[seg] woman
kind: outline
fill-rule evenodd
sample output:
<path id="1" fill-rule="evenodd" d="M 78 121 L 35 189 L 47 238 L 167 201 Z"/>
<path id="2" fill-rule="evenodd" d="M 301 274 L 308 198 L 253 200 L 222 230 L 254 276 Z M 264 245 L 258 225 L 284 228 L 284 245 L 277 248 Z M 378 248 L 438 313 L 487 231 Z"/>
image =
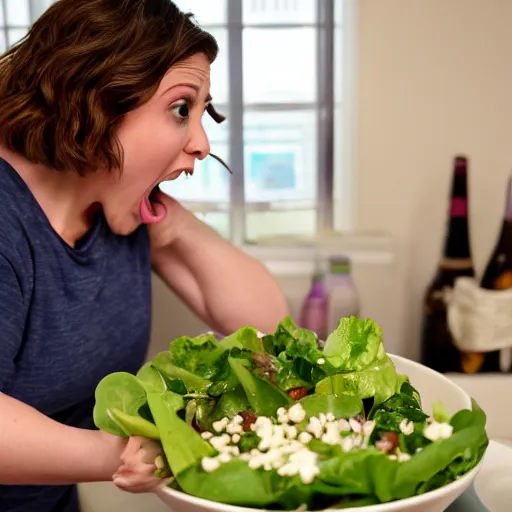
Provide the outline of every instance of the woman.
<path id="1" fill-rule="evenodd" d="M 78 511 L 75 482 L 113 480 L 126 491 L 147 491 L 157 484 L 153 464 L 157 446 L 135 437 L 127 441 L 92 429 L 93 394 L 98 381 L 112 371 L 136 372 L 144 360 L 150 334 L 150 273 L 152 268 L 204 322 L 220 332 L 230 332 L 248 323 L 268 332 L 287 314 L 286 301 L 275 282 L 262 266 L 224 240 L 173 199 L 157 191 L 159 183 L 193 171 L 195 160 L 206 158 L 211 150 L 200 121 L 205 110 L 218 117 L 209 102 L 210 66 L 217 53 L 217 43 L 167 0 L 59 0 L 37 21 L 24 41 L 0 58 L 0 394 L 0 511 Z"/>

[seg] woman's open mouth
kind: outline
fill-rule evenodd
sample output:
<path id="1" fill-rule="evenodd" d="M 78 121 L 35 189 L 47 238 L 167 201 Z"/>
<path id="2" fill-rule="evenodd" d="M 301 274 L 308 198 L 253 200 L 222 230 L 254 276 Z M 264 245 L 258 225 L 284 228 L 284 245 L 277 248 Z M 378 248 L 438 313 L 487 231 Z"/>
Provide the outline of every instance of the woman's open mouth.
<path id="1" fill-rule="evenodd" d="M 139 212 L 141 220 L 144 224 L 154 224 L 163 220 L 167 211 L 165 206 L 158 200 L 157 195 L 159 189 L 157 185 L 150 193 L 145 195 L 140 203 Z"/>

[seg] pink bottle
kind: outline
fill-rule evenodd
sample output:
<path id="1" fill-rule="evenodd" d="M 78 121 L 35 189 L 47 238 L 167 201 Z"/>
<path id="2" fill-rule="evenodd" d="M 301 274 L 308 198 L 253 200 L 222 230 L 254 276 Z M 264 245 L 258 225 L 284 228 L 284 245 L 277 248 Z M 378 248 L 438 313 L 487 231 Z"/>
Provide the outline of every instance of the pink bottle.
<path id="1" fill-rule="evenodd" d="M 324 277 L 322 273 L 317 271 L 314 276 L 312 281 L 312 285 L 303 303 L 300 316 L 300 326 L 315 332 L 321 341 L 325 341 L 328 334 L 329 308 L 329 301 L 327 291 L 324 284 Z"/>

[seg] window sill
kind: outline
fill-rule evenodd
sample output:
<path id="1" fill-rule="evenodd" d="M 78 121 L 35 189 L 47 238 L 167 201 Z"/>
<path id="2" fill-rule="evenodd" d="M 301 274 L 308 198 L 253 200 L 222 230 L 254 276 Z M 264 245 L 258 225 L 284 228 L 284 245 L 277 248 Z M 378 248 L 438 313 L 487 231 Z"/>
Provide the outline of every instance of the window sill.
<path id="1" fill-rule="evenodd" d="M 334 234 L 315 239 L 309 238 L 276 238 L 252 244 L 246 244 L 242 247 L 245 252 L 263 262 L 274 274 L 282 276 L 293 275 L 310 275 L 314 271 L 316 258 L 321 261 L 333 257 L 342 255 L 349 257 L 353 265 L 390 265 L 394 263 L 396 253 L 394 243 L 391 237 L 385 234 L 377 233 L 353 233 L 349 234 Z"/>

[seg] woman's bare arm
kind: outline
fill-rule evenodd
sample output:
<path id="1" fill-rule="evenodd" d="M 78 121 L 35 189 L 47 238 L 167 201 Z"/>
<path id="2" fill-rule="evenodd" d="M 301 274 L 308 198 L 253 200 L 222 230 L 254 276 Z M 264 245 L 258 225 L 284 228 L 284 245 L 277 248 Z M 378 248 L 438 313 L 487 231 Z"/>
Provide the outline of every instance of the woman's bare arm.
<path id="1" fill-rule="evenodd" d="M 0 484 L 55 485 L 110 480 L 120 465 L 120 458 L 127 441 L 103 432 L 75 428 L 63 425 L 50 419 L 29 406 L 0 392 Z"/>

